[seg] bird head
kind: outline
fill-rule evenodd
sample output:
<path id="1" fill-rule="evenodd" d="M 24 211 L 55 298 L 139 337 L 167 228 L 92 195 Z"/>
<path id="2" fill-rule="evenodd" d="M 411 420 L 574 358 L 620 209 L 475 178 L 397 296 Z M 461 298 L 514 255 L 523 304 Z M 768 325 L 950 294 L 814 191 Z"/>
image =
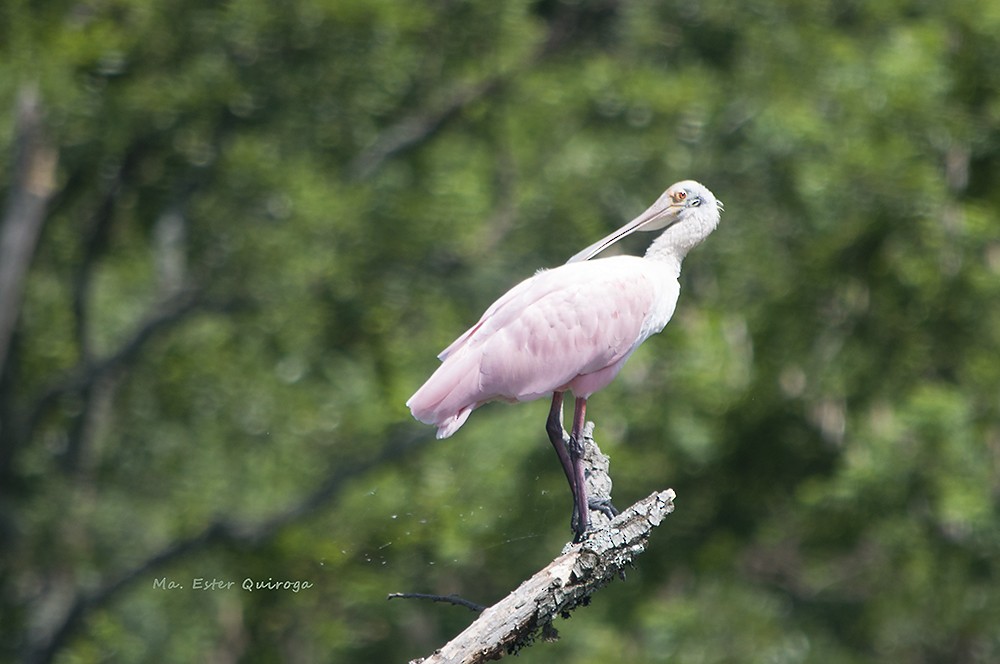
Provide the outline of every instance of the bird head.
<path id="1" fill-rule="evenodd" d="M 656 231 L 679 225 L 689 225 L 685 222 L 697 222 L 697 229 L 691 229 L 699 241 L 709 234 L 717 225 L 723 206 L 708 189 L 696 181 L 688 180 L 676 183 L 670 187 L 648 208 L 634 219 L 612 233 L 573 256 L 567 263 L 581 262 L 588 260 L 618 241 L 636 231 Z"/>

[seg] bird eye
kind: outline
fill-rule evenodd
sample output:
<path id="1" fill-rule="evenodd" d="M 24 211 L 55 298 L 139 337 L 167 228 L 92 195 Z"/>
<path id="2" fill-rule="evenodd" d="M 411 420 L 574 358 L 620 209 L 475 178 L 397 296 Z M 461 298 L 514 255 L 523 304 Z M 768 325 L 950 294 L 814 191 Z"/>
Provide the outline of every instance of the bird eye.
<path id="1" fill-rule="evenodd" d="M 701 205 L 702 201 L 701 197 L 696 197 L 696 198 L 691 201 L 690 201 L 689 205 L 693 207 L 697 207 Z"/>
<path id="2" fill-rule="evenodd" d="M 679 203 L 685 200 L 687 196 L 686 192 L 682 190 L 671 194 L 671 198 L 674 203 Z"/>

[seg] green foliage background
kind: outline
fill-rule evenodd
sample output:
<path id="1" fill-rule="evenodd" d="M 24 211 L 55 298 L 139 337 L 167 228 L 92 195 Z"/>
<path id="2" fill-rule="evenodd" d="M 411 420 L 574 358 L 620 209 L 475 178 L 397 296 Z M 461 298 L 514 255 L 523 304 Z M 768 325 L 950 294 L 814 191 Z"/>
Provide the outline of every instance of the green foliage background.
<path id="1" fill-rule="evenodd" d="M 55 0 L 0 7 L 0 146 L 12 153 L 18 92 L 36 85 L 59 161 L 57 188 L 29 274 L 14 346 L 1 383 L 0 649 L 25 661 L 391 662 L 427 655 L 472 620 L 461 608 L 384 599 L 390 591 L 450 593 L 491 604 L 552 558 L 568 537 L 569 495 L 542 428 L 547 404 L 484 407 L 453 440 L 437 441 L 402 405 L 435 366 L 434 356 L 502 292 L 540 266 L 554 266 L 639 211 L 676 179 L 698 178 L 726 202 L 722 226 L 686 263 L 676 317 L 590 405 L 622 506 L 668 485 L 678 491 L 677 511 L 659 528 L 639 567 L 558 626 L 562 639 L 522 651 L 522 662 L 1000 662 L 1000 186 L 1000 5 L 994 1 L 617 1 L 189 0 Z M 192 590 L 194 579 L 308 580 L 305 590 Z M 132 354 L 103 366 L 160 317 Z M 14 178 L 14 162 L 0 164 L 5 191 Z M 161 577 L 185 588 L 154 588 Z M 639 253 L 648 235 L 624 247 Z"/>

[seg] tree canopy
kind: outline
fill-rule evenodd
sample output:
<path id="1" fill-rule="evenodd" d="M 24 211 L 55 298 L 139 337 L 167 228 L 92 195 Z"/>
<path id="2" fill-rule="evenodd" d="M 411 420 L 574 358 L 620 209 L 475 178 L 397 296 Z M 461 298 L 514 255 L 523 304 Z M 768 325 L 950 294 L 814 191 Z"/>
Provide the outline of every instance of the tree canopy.
<path id="1" fill-rule="evenodd" d="M 566 0 L 494 1 L 315 0 L 269 1 L 55 0 L 0 8 L 0 182 L 5 197 L 0 237 L 0 653 L 32 662 L 161 661 L 403 661 L 430 653 L 472 620 L 462 608 L 385 600 L 392 591 L 454 594 L 489 605 L 551 559 L 570 536 L 566 482 L 544 434 L 546 404 L 484 406 L 447 442 L 411 419 L 403 404 L 436 365 L 435 356 L 505 290 L 538 269 L 560 263 L 645 207 L 676 180 L 698 179 L 726 203 L 721 226 L 684 264 L 681 299 L 672 323 L 637 352 L 613 385 L 592 398 L 590 411 L 623 505 L 668 486 L 677 492 L 676 511 L 656 532 L 638 567 L 558 627 L 562 638 L 520 652 L 525 662 L 988 662 L 1000 660 L 1000 101 L 1000 4 L 990 0 L 919 2 Z M 641 253 L 649 236 L 627 240 L 622 251 Z"/>

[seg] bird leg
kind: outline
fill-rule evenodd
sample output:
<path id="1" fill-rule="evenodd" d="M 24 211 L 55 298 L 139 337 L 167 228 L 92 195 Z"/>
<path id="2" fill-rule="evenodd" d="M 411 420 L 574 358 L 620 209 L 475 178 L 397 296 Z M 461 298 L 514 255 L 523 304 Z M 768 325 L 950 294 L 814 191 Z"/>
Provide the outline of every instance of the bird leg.
<path id="1" fill-rule="evenodd" d="M 574 491 L 574 501 L 575 517 L 573 525 L 575 534 L 574 542 L 580 542 L 589 527 L 589 505 L 586 494 L 586 488 L 583 459 L 584 455 L 583 430 L 586 416 L 586 398 L 576 398 L 575 405 L 573 423 L 568 447 L 573 477 L 571 484 Z"/>
<path id="2" fill-rule="evenodd" d="M 574 417 L 571 434 L 567 434 L 563 427 L 563 392 L 554 392 L 550 410 L 546 425 L 546 430 L 566 475 L 574 502 L 571 524 L 575 534 L 573 542 L 580 542 L 589 525 L 589 509 L 600 511 L 610 518 L 618 514 L 618 510 L 611 504 L 610 498 L 594 498 L 588 501 L 584 473 L 584 427 L 586 415 L 586 399 L 577 398 L 575 402 Z"/>
<path id="3" fill-rule="evenodd" d="M 569 483 L 570 489 L 575 501 L 576 497 L 575 482 L 575 475 L 567 446 L 568 435 L 563 428 L 563 392 L 553 392 L 552 403 L 546 425 L 546 431 L 559 459 Z M 574 512 L 576 507 L 574 503 Z"/>

